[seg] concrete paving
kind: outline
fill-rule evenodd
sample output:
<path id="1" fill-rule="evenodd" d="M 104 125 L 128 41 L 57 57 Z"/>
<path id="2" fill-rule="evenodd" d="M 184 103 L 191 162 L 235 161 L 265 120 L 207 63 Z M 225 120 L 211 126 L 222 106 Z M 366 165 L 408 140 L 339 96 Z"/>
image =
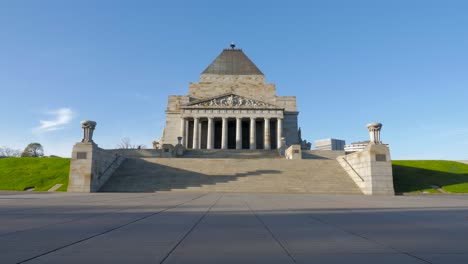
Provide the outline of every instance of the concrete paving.
<path id="1" fill-rule="evenodd" d="M 399 196 L 394 197 L 350 195 L 203 193 L 140 193 L 136 194 L 102 193 L 89 194 L 0 192 L 0 263 L 238 263 L 400 263 L 468 263 L 468 196 L 456 195 Z"/>

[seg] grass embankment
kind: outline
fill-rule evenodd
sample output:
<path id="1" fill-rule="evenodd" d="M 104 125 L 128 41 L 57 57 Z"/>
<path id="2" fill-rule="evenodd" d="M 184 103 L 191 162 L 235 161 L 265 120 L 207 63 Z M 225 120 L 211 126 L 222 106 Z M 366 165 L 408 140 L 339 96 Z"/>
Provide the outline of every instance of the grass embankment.
<path id="1" fill-rule="evenodd" d="M 46 191 L 56 184 L 64 184 L 56 191 L 66 191 L 68 184 L 68 177 L 70 165 L 70 159 L 66 158 L 2 158 L 0 161 L 0 190 L 14 190 L 21 191 L 33 187 L 35 191 Z"/>
<path id="2" fill-rule="evenodd" d="M 392 160 L 393 168 L 394 185 L 396 193 L 415 192 L 419 192 L 440 193 L 431 186 L 439 186 L 444 190 L 451 193 L 468 193 L 468 164 L 458 163 L 460 162 L 437 160 Z"/>

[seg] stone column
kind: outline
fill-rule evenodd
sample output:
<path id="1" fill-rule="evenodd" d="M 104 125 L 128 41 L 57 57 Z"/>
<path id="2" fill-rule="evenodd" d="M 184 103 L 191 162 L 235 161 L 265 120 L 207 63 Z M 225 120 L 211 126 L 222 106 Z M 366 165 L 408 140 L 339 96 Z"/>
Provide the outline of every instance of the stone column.
<path id="1" fill-rule="evenodd" d="M 198 149 L 201 149 L 202 135 L 202 123 L 203 122 L 199 121 L 198 134 Z"/>
<path id="2" fill-rule="evenodd" d="M 271 149 L 270 140 L 270 118 L 265 118 L 264 121 L 264 148 L 265 150 L 269 150 Z"/>
<path id="3" fill-rule="evenodd" d="M 184 140 L 185 142 L 185 147 L 188 148 L 189 138 L 189 122 L 190 122 L 187 117 L 185 120 L 185 131 L 186 139 Z"/>
<path id="4" fill-rule="evenodd" d="M 227 121 L 228 121 L 226 117 L 223 117 L 222 120 L 222 132 L 221 147 L 222 149 L 226 149 L 228 148 L 228 144 L 227 131 L 228 129 L 227 124 L 228 126 Z"/>
<path id="5" fill-rule="evenodd" d="M 80 141 L 83 143 L 94 143 L 93 138 L 92 140 L 93 134 L 93 132 L 97 124 L 95 121 L 85 120 L 81 121 L 81 123 L 83 130 L 83 139 Z"/>
<path id="6" fill-rule="evenodd" d="M 209 117 L 208 119 L 208 123 L 207 140 L 207 149 L 213 149 L 214 147 L 214 121 L 212 117 Z"/>
<path id="7" fill-rule="evenodd" d="M 197 117 L 195 118 L 194 119 L 193 136 L 193 149 L 199 149 L 199 118 Z"/>
<path id="8" fill-rule="evenodd" d="M 236 149 L 242 149 L 242 118 L 238 117 L 236 119 Z"/>
<path id="9" fill-rule="evenodd" d="M 254 118 L 250 118 L 250 149 L 256 149 L 256 119 Z"/>
<path id="10" fill-rule="evenodd" d="M 277 118 L 277 149 L 280 149 L 282 145 L 282 133 L 283 123 L 283 119 L 281 118 Z"/>
<path id="11" fill-rule="evenodd" d="M 381 144 L 380 137 L 380 133 L 382 126 L 382 124 L 380 123 L 370 123 L 367 125 L 370 137 L 370 143 L 373 144 L 377 144 L 375 145 Z"/>
<path id="12" fill-rule="evenodd" d="M 181 124 L 180 135 L 182 138 L 181 144 L 185 147 L 186 147 L 186 135 L 185 133 L 186 129 L 185 127 L 186 123 L 185 118 L 181 118 Z"/>

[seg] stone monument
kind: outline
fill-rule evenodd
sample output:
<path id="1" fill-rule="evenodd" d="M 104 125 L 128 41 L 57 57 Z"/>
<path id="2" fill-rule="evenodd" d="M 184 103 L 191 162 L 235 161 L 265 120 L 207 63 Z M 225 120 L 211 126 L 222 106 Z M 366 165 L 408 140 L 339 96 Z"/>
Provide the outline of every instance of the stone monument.
<path id="1" fill-rule="evenodd" d="M 265 76 L 241 49 L 236 49 L 234 44 L 230 49 L 224 49 L 221 54 L 202 72 L 199 83 L 190 83 L 188 95 L 177 95 L 169 97 L 166 111 L 166 124 L 163 134 L 161 143 L 176 145 L 178 137 L 182 137 L 181 144 L 188 149 L 277 149 L 281 147 L 281 138 L 284 137 L 287 145 L 299 144 L 298 132 L 296 100 L 295 96 L 277 96 L 275 84 L 265 82 Z"/>

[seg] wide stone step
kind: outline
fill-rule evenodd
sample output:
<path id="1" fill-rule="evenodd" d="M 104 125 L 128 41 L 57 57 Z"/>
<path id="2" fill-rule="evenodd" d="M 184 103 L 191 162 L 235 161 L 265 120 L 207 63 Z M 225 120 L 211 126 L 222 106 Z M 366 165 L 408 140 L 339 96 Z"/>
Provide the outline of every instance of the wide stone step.
<path id="1" fill-rule="evenodd" d="M 260 159 L 216 158 L 205 159 L 195 158 L 173 159 L 151 158 L 143 159 L 127 159 L 102 188 L 101 191 L 112 192 L 139 192 L 172 191 L 226 192 L 264 192 L 321 193 L 362 193 L 341 167 L 336 160 L 326 159 L 293 160 L 277 159 Z"/>

